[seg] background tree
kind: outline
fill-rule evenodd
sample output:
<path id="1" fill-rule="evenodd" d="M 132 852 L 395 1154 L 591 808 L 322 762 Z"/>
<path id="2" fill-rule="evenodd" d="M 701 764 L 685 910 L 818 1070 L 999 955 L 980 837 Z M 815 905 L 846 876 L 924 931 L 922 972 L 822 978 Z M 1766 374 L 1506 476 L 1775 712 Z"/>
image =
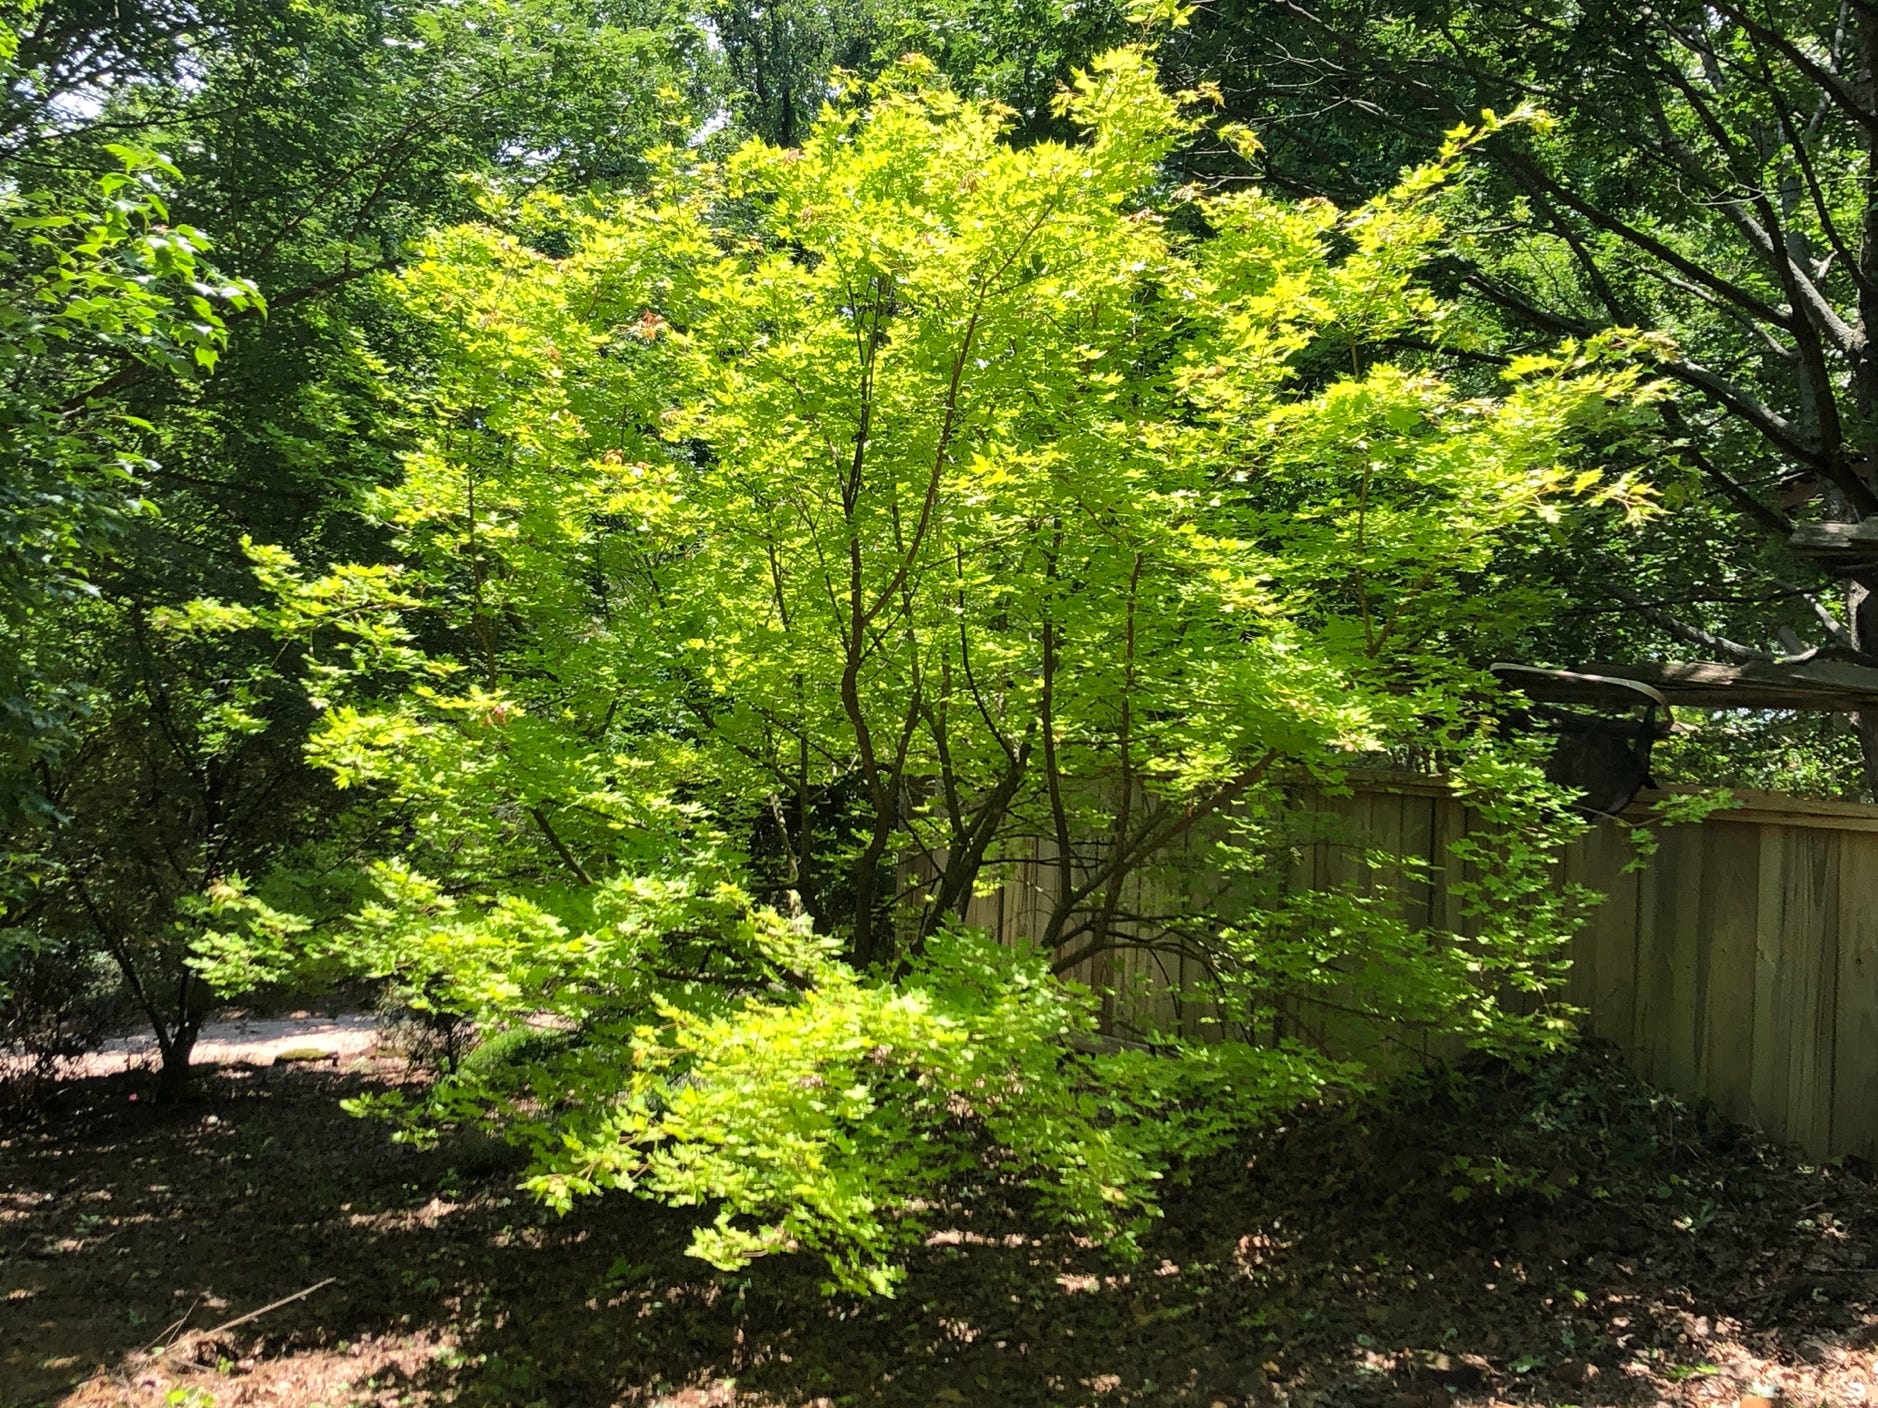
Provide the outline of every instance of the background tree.
<path id="1" fill-rule="evenodd" d="M 1070 71 L 1125 34 L 1122 8 L 1112 2 L 1064 7 L 1035 3 L 987 3 L 977 0 L 783 0 L 748 5 L 720 0 L 708 9 L 710 27 L 720 42 L 734 88 L 729 99 L 742 128 L 785 147 L 794 145 L 835 91 L 830 79 L 837 69 L 871 79 L 909 52 L 929 58 L 962 94 L 1001 102 L 1014 109 L 1019 138 L 1072 135 L 1052 108 L 1058 88 Z"/>
<path id="2" fill-rule="evenodd" d="M 427 350 L 421 331 L 373 284 L 430 224 L 463 217 L 490 187 L 602 189 L 638 178 L 640 149 L 693 126 L 683 112 L 709 81 L 696 28 L 662 12 L 542 2 L 525 6 L 338 5 L 27 9 L 14 27 L 1 140 L 9 171 L 46 189 L 14 227 L 27 253 L 50 248 L 28 220 L 73 206 L 126 140 L 171 153 L 164 162 L 138 157 L 137 186 L 105 192 L 106 204 L 136 198 L 119 223 L 176 221 L 145 239 L 159 274 L 180 284 L 183 313 L 160 325 L 132 323 L 49 356 L 33 326 L 15 320 L 6 347 L 63 444 L 90 446 L 83 425 L 113 426 L 112 456 L 87 451 L 30 494 L 59 521 L 18 530 L 63 543 L 61 559 L 22 559 L 17 580 L 62 596 L 59 608 L 22 617 L 12 675 L 8 849 L 19 877 L 0 926 L 37 944 L 110 955 L 158 1033 L 169 1087 L 179 1080 L 210 996 L 185 963 L 199 926 L 188 906 L 333 827 L 338 798 L 302 757 L 309 714 L 270 642 L 233 640 L 192 652 L 160 634 L 163 610 L 206 592 L 236 598 L 253 587 L 239 543 L 249 532 L 318 558 L 375 551 L 352 508 L 354 496 L 391 475 L 408 430 L 397 414 L 396 381 L 423 377 Z M 220 257 L 270 296 L 269 320 L 235 318 L 226 336 L 207 301 L 223 297 L 210 270 L 193 271 L 189 219 L 218 232 Z M 196 350 L 217 381 L 155 375 Z M 123 314 L 87 285 L 94 331 Z M 32 310 L 37 291 L 18 281 L 17 305 Z M 231 284 L 239 314 L 260 300 Z"/>
<path id="3" fill-rule="evenodd" d="M 204 258 L 205 240 L 190 226 L 169 224 L 158 181 L 169 172 L 158 158 L 128 148 L 117 150 L 123 168 L 68 191 L 11 189 L 0 194 L 0 455 L 8 470 L 0 494 L 0 712 L 5 725 L 0 763 L 0 822 L 14 838 L 38 836 L 66 821 L 54 778 L 92 718 L 114 703 L 109 682 L 69 669 L 62 644 L 103 609 L 90 570 L 104 551 L 127 538 L 151 507 L 141 494 L 145 424 L 111 396 L 72 395 L 70 390 L 116 362 L 183 378 L 214 363 L 226 340 L 222 310 L 258 307 L 252 285 L 223 279 Z M 30 1041 L 29 1066 L 98 1031 L 85 996 L 101 977 L 91 949 L 35 922 L 60 875 L 31 841 L 0 853 L 0 1007 L 7 1015 L 1 1050 L 10 1059 L 15 1038 Z"/>
<path id="4" fill-rule="evenodd" d="M 1556 120 L 1486 145 L 1475 215 L 1457 237 L 1444 276 L 1491 314 L 1474 353 L 1498 359 L 1559 336 L 1629 325 L 1668 332 L 1678 349 L 1661 368 L 1683 390 L 1659 404 L 1665 438 L 1682 446 L 1681 465 L 1659 485 L 1672 511 L 1622 546 L 1582 539 L 1560 551 L 1551 569 L 1577 597 L 1577 609 L 1534 625 L 1529 653 L 1567 663 L 1655 654 L 1746 662 L 1814 650 L 1870 664 L 1869 563 L 1840 565 L 1788 548 L 1795 524 L 1813 518 L 1856 523 L 1878 506 L 1870 483 L 1875 377 L 1868 345 L 1878 266 L 1873 59 L 1878 13 L 1864 3 L 1584 4 L 1567 9 L 1507 0 L 1392 5 L 1315 0 L 1252 6 L 1227 1 L 1198 8 L 1171 42 L 1183 75 L 1216 81 L 1229 111 L 1256 123 L 1264 143 L 1258 177 L 1281 189 L 1347 198 L 1379 188 L 1438 133 L 1489 108 L 1535 103 Z M 1797 725 L 1816 785 L 1859 791 L 1857 751 Z M 1795 751 L 1754 724 L 1728 765 L 1791 782 Z M 1865 729 L 1864 791 L 1874 786 L 1872 731 Z"/>

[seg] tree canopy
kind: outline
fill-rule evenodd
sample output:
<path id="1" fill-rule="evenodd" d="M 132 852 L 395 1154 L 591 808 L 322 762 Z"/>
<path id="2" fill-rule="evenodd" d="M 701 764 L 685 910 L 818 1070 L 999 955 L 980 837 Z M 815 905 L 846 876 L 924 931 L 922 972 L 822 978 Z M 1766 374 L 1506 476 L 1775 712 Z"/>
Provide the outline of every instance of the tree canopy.
<path id="1" fill-rule="evenodd" d="M 1077 1057 L 1059 1039 L 1090 1028 L 1090 998 L 1048 977 L 1124 942 L 1202 952 L 1223 1041 L 1209 1053 L 1174 1047 L 1165 1081 L 1198 1083 L 1217 1129 L 1358 1072 L 1305 1042 L 1253 1043 L 1284 1009 L 1302 1023 L 1334 995 L 1410 1028 L 1517 1046 L 1556 1029 L 1498 1004 L 1501 987 L 1542 987 L 1568 905 L 1545 880 L 1546 845 L 1570 830 L 1543 787 L 1480 740 L 1482 683 L 1466 652 L 1494 635 L 1507 556 L 1561 515 L 1640 506 L 1637 482 L 1593 463 L 1652 414 L 1648 367 L 1608 339 L 1523 358 L 1488 395 L 1379 353 L 1410 328 L 1437 340 L 1452 310 L 1415 278 L 1443 230 L 1434 205 L 1479 131 L 1463 130 L 1395 189 L 1352 210 L 1161 184 L 1160 160 L 1195 127 L 1138 49 L 1101 54 L 1059 102 L 1082 138 L 1009 146 L 1003 108 L 958 98 L 914 58 L 821 115 L 796 148 L 747 143 L 720 163 L 672 150 L 648 193 L 619 203 L 530 195 L 435 237 L 399 287 L 437 335 L 440 363 L 402 479 L 369 499 L 393 558 L 307 574 L 279 547 L 251 547 L 274 604 L 192 606 L 187 630 L 268 631 L 298 646 L 324 711 L 310 754 L 384 815 L 366 897 L 331 942 L 427 1004 L 496 1029 L 550 1020 L 567 1049 L 509 1074 L 466 1073 L 443 1086 L 443 1114 L 492 1108 L 537 1129 L 538 1187 L 555 1199 L 617 1185 L 720 1207 L 697 1249 L 725 1266 L 789 1244 L 823 1249 L 842 1284 L 875 1286 L 921 1192 L 983 1158 L 1010 1159 L 1071 1217 L 1120 1235 L 1177 1128 L 1192 1153 L 1206 1131 L 1146 1118 L 1132 1058 Z M 1299 824 L 1287 790 L 1305 777 L 1335 783 L 1352 757 L 1432 744 L 1469 756 L 1505 815 L 1474 838 L 1476 933 L 1438 938 L 1385 913 L 1273 892 L 1273 861 Z M 1035 957 L 990 947 L 961 925 L 974 890 L 1030 847 L 1053 856 Z M 1139 883 L 1203 840 L 1209 864 L 1241 882 L 1156 925 Z M 267 962 L 280 928 L 265 895 L 220 941 L 222 963 Z"/>
<path id="2" fill-rule="evenodd" d="M 1664 443 L 1677 445 L 1680 468 L 1665 460 L 1657 482 L 1667 511 L 1642 534 L 1614 543 L 1584 542 L 1553 564 L 1576 609 L 1546 616 L 1528 651 L 1555 664 L 1659 656 L 1751 662 L 1815 653 L 1869 665 L 1871 563 L 1826 559 L 1793 542 L 1797 527 L 1815 521 L 1857 523 L 1873 511 L 1872 368 L 1868 345 L 1874 283 L 1871 69 L 1878 15 L 1861 3 L 1535 5 L 1524 0 L 1454 0 L 1412 5 L 1309 0 L 1277 7 L 1226 4 L 1195 9 L 1170 46 L 1177 71 L 1218 81 L 1227 110 L 1257 124 L 1265 143 L 1261 175 L 1280 189 L 1344 198 L 1378 188 L 1442 130 L 1487 108 L 1535 104 L 1553 120 L 1486 145 L 1442 277 L 1492 318 L 1476 351 L 1489 357 L 1617 326 L 1660 330 L 1676 347 L 1659 368 L 1680 390 L 1659 402 Z M 1801 719 L 1788 725 L 1794 744 L 1770 746 L 1761 721 L 1744 721 L 1707 765 L 1785 785 L 1871 795 L 1875 777 L 1869 720 L 1855 743 Z"/>
<path id="3" fill-rule="evenodd" d="M 151 632 L 151 617 L 207 592 L 222 597 L 255 590 L 240 544 L 244 533 L 322 554 L 365 552 L 351 497 L 392 475 L 408 433 L 397 416 L 397 377 L 422 373 L 426 347 L 376 283 L 433 224 L 468 215 L 489 183 L 569 190 L 636 178 L 640 150 L 694 122 L 684 112 L 710 84 L 697 30 L 665 14 L 543 4 L 435 5 L 24 7 L 10 17 L 0 146 L 7 154 L 5 451 L 19 463 L 0 500 L 0 569 L 9 625 L 0 670 L 8 726 L 0 811 L 7 823 L 6 968 L 106 954 L 181 1071 L 210 998 L 188 968 L 192 904 L 231 874 L 255 873 L 332 822 L 332 790 L 302 756 L 312 712 L 269 648 L 180 649 Z"/>

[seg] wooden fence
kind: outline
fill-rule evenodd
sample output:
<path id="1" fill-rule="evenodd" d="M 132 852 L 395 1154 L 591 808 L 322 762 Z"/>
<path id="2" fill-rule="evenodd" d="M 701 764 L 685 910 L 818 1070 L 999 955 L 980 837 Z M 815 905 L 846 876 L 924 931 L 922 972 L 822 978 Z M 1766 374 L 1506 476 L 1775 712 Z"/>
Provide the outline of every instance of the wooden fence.
<path id="1" fill-rule="evenodd" d="M 1726 1113 L 1821 1157 L 1852 1154 L 1878 1163 L 1878 808 L 1743 792 L 1737 806 L 1697 824 L 1657 829 L 1658 851 L 1641 870 L 1625 870 L 1634 854 L 1628 825 L 1602 820 L 1565 855 L 1562 876 L 1606 895 L 1575 940 L 1562 997 L 1587 1011 L 1589 1028 L 1627 1051 L 1643 1076 L 1680 1094 L 1705 1096 Z M 1340 837 L 1305 846 L 1293 866 L 1294 883 L 1314 888 L 1363 878 L 1363 844 L 1430 862 L 1427 882 L 1392 881 L 1412 919 L 1463 932 L 1444 882 L 1448 843 L 1468 829 L 1468 813 L 1435 779 L 1379 777 L 1363 779 L 1353 796 L 1319 800 L 1345 822 Z M 1173 995 L 1197 978 L 1189 959 L 1124 950 L 1078 976 L 1194 1036 L 1206 1034 L 1205 1012 L 1181 1007 Z M 1002 889 L 974 899 L 968 919 L 1012 941 L 1038 933 L 1043 859 L 1021 864 Z M 1648 820 L 1647 806 L 1638 806 L 1625 821 Z"/>

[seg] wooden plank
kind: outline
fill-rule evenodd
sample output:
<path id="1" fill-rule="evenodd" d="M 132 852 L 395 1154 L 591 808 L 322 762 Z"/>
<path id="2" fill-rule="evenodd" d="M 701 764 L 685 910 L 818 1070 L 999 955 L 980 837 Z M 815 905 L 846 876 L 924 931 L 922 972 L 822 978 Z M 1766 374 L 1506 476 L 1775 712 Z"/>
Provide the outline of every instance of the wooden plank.
<path id="1" fill-rule="evenodd" d="M 1056 859 L 1054 842 L 1033 840 L 1028 867 L 1030 888 L 1027 903 L 1020 907 L 1019 927 L 1024 937 L 1034 942 L 1041 941 L 1054 900 L 1056 881 Z"/>
<path id="2" fill-rule="evenodd" d="M 995 934 L 999 932 L 999 892 L 982 893 L 975 891 L 968 899 L 965 907 L 964 924 L 968 927 L 988 929 Z"/>
<path id="3" fill-rule="evenodd" d="M 1878 706 L 1878 669 L 1832 660 L 1808 660 L 1791 663 L 1775 662 L 1736 664 L 1685 662 L 1596 663 L 1579 667 L 1584 673 L 1634 680 L 1657 689 L 1671 705 L 1698 707 L 1813 710 L 1845 712 Z"/>
<path id="4" fill-rule="evenodd" d="M 1430 888 L 1426 874 L 1416 868 L 1427 863 L 1433 838 L 1432 802 L 1428 799 L 1401 795 L 1374 794 L 1378 823 L 1377 844 L 1390 858 L 1381 879 L 1381 890 L 1391 898 L 1390 913 L 1415 930 L 1427 926 L 1430 909 Z"/>
<path id="5" fill-rule="evenodd" d="M 1831 1040 L 1836 1023 L 1838 856 L 1806 831 L 1796 828 L 1778 828 L 1764 833 L 1756 944 L 1756 984 L 1751 1111 L 1755 1121 L 1776 1137 L 1797 1143 L 1822 1155 L 1831 1141 Z"/>
<path id="6" fill-rule="evenodd" d="M 1727 820 L 1774 825 L 1797 825 L 1878 832 L 1878 805 L 1825 798 L 1803 798 L 1748 789 L 1730 789 L 1729 795 L 1735 805 L 1725 814 Z M 1376 770 L 1352 770 L 1350 776 L 1355 786 L 1405 795 L 1449 798 L 1449 780 L 1437 775 L 1405 774 Z M 1648 822 L 1659 800 L 1695 793 L 1711 793 L 1714 788 L 1678 785 L 1643 794 L 1624 814 L 1627 821 Z"/>
<path id="7" fill-rule="evenodd" d="M 1833 1072 L 1832 1152 L 1878 1161 L 1878 839 L 1841 833 L 1835 839 L 1840 850 L 1838 960 L 1835 1024 L 1836 1056 Z"/>
<path id="8" fill-rule="evenodd" d="M 1437 816 L 1442 800 L 1426 797 L 1403 795 L 1403 840 L 1404 856 L 1413 856 L 1421 867 L 1419 875 L 1406 875 L 1402 888 L 1404 918 L 1424 934 L 1434 928 L 1437 903 Z M 1421 1032 L 1413 1036 L 1413 1050 L 1416 1063 L 1425 1067 L 1431 1060 L 1427 1033 Z"/>
<path id="9" fill-rule="evenodd" d="M 1013 932 L 1011 911 L 1021 893 L 1015 881 L 1021 871 L 1016 860 L 1005 860 L 996 866 L 997 888 L 995 894 L 994 936 L 1000 944 L 1009 947 L 1023 946 L 1024 940 Z"/>
<path id="10" fill-rule="evenodd" d="M 1587 1024 L 1596 1034 L 1627 1050 L 1633 1050 L 1637 977 L 1637 958 L 1641 883 L 1639 874 L 1625 869 L 1635 853 L 1626 830 L 1616 822 L 1600 819 L 1576 845 L 1583 864 L 1582 883 L 1606 897 L 1592 909 L 1574 943 L 1574 953 L 1585 957 L 1590 973 L 1587 1001 Z"/>
<path id="11" fill-rule="evenodd" d="M 1362 852 L 1365 831 L 1371 820 L 1370 797 L 1361 793 L 1351 796 L 1324 796 L 1318 805 L 1329 826 L 1321 855 L 1317 882 L 1319 890 L 1361 894 L 1366 890 L 1370 876 Z M 1375 1034 L 1356 1018 L 1319 1007 L 1301 1015 L 1321 1035 L 1327 1052 L 1338 1059 L 1368 1061 L 1376 1044 Z M 1326 999 L 1344 1006 L 1354 1005 L 1355 994 L 1349 984 L 1333 982 L 1321 991 Z"/>
<path id="12" fill-rule="evenodd" d="M 1181 1015 L 1180 1034 L 1186 1040 L 1198 1042 L 1219 1040 L 1218 1004 L 1210 997 L 1210 976 L 1204 964 L 1196 957 L 1182 955 L 1180 978 L 1186 994 Z M 1175 875 L 1184 880 L 1186 896 L 1210 898 L 1219 892 L 1218 878 L 1210 873 L 1211 840 L 1189 832 L 1181 840 L 1177 850 Z"/>
<path id="13" fill-rule="evenodd" d="M 1466 835 L 1472 819 L 1466 808 L 1444 790 L 1426 794 L 1431 801 L 1429 853 L 1432 858 L 1429 927 L 1436 933 L 1465 937 L 1474 929 L 1474 922 L 1462 914 L 1461 901 L 1453 885 L 1471 869 L 1449 851 L 1452 844 Z M 1437 1034 L 1425 1036 L 1418 1045 L 1422 1061 L 1455 1061 L 1465 1054 L 1465 1043 L 1458 1037 Z"/>
<path id="14" fill-rule="evenodd" d="M 1034 843 L 1024 843 L 1013 858 L 1008 885 L 1008 894 L 1000 918 L 1000 940 L 1006 943 L 1022 942 L 1030 938 L 1027 926 L 1028 913 L 1032 903 L 1031 894 L 1034 866 Z"/>
<path id="15" fill-rule="evenodd" d="M 1154 1033 L 1173 1033 L 1178 1031 L 1179 1007 L 1175 993 L 1179 980 L 1178 959 L 1153 948 L 1144 948 L 1145 998 L 1146 1023 Z M 1139 915 L 1158 913 L 1172 900 L 1163 894 L 1159 875 L 1136 869 L 1125 879 L 1121 904 L 1123 912 Z M 1152 944 L 1156 936 L 1139 923 L 1132 923 L 1127 927 L 1145 944 Z"/>
<path id="16" fill-rule="evenodd" d="M 1358 796 L 1366 805 L 1367 817 L 1360 822 L 1364 834 L 1359 838 L 1372 852 L 1365 863 L 1366 893 L 1377 904 L 1377 920 L 1415 925 L 1419 918 L 1404 867 L 1404 856 L 1414 854 L 1407 811 L 1420 800 L 1372 790 L 1359 790 Z M 1395 1073 L 1409 1069 L 1421 1061 L 1422 1046 L 1419 1033 L 1406 1032 L 1398 1025 L 1354 1019 L 1350 1022 L 1360 1040 L 1359 1054 L 1381 1072 Z M 1350 993 L 1352 1006 L 1362 1006 L 1368 995 L 1353 983 Z"/>
<path id="17" fill-rule="evenodd" d="M 1465 807 L 1454 798 L 1444 795 L 1437 798 L 1432 827 L 1431 852 L 1435 858 L 1433 877 L 1435 891 L 1431 898 L 1431 926 L 1441 931 L 1464 935 L 1471 922 L 1462 915 L 1460 899 L 1454 888 L 1454 881 L 1465 877 L 1467 869 L 1450 851 L 1451 845 L 1466 835 L 1471 818 Z"/>
<path id="18" fill-rule="evenodd" d="M 1701 929 L 1696 1003 L 1698 1075 L 1695 1087 L 1728 1116 L 1746 1121 L 1751 1113 L 1756 970 L 1756 931 L 1760 913 L 1761 845 L 1767 833 L 1760 827 L 1712 819 L 1698 829 L 1705 848 L 1704 886 L 1700 897 Z"/>
<path id="19" fill-rule="evenodd" d="M 1844 569 L 1867 567 L 1878 561 L 1878 524 L 1833 522 L 1794 523 L 1788 545 L 1795 555 L 1831 568 Z"/>
<path id="20" fill-rule="evenodd" d="M 1792 1135 L 1807 1151 L 1822 1157 L 1831 1155 L 1832 1088 L 1836 1035 L 1839 917 L 1839 850 L 1820 837 L 1796 831 L 1805 855 L 1795 874 L 1802 881 L 1803 912 L 1798 905 L 1789 911 L 1790 918 L 1805 914 L 1805 923 L 1788 931 L 1787 959 L 1799 978 L 1791 989 L 1793 1004 L 1789 1017 L 1795 1033 L 1788 1076 L 1788 1101 Z"/>
<path id="21" fill-rule="evenodd" d="M 1789 1137 L 1786 1080 L 1792 1035 L 1786 1020 L 1790 1004 L 1787 989 L 1790 978 L 1786 967 L 1783 938 L 1786 930 L 1789 895 L 1790 832 L 1785 828 L 1770 828 L 1763 832 L 1756 927 L 1756 964 L 1754 994 L 1754 1016 L 1749 1105 L 1752 1122 L 1777 1139 Z"/>
<path id="22" fill-rule="evenodd" d="M 1326 796 L 1318 798 L 1317 811 L 1325 822 L 1325 843 L 1320 853 L 1315 883 L 1318 889 L 1346 886 L 1365 878 L 1357 851 L 1364 801 L 1360 796 Z"/>
<path id="23" fill-rule="evenodd" d="M 1869 547 L 1874 556 L 1878 556 L 1878 523 L 1864 522 L 1797 522 L 1793 526 L 1789 541 L 1795 549 L 1812 549 L 1851 546 Z"/>
<path id="24" fill-rule="evenodd" d="M 1637 979 L 1633 1042 L 1647 1077 L 1678 1091 L 1694 1091 L 1697 1082 L 1696 1025 L 1698 951 L 1701 946 L 1701 899 L 1704 883 L 1702 827 L 1674 827 L 1658 833 L 1658 851 L 1644 871 L 1639 904 Z"/>
<path id="25" fill-rule="evenodd" d="M 1663 1013 L 1669 1001 L 1667 966 L 1659 936 L 1660 904 L 1657 872 L 1664 858 L 1659 851 L 1638 874 L 1639 887 L 1636 910 L 1635 958 L 1632 1019 L 1625 1045 L 1638 1072 L 1649 1080 L 1657 1080 Z"/>
<path id="26" fill-rule="evenodd" d="M 1420 874 L 1405 874 L 1401 881 L 1403 917 L 1416 928 L 1427 928 L 1434 922 L 1435 892 L 1430 867 L 1439 861 L 1434 852 L 1436 841 L 1436 812 L 1440 803 L 1434 799 L 1404 796 L 1402 800 L 1402 813 L 1400 838 L 1403 857 L 1413 857 L 1421 868 Z"/>

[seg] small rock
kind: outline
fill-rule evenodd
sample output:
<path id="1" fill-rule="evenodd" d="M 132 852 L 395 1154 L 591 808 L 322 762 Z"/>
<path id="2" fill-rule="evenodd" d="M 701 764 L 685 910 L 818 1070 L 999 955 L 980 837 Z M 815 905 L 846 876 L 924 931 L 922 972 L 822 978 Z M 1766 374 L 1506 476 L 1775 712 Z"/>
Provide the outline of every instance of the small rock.
<path id="1" fill-rule="evenodd" d="M 1553 1366 L 1550 1371 L 1550 1377 L 1563 1386 L 1574 1389 L 1582 1389 L 1600 1374 L 1598 1365 L 1582 1360 L 1565 1360 Z"/>

